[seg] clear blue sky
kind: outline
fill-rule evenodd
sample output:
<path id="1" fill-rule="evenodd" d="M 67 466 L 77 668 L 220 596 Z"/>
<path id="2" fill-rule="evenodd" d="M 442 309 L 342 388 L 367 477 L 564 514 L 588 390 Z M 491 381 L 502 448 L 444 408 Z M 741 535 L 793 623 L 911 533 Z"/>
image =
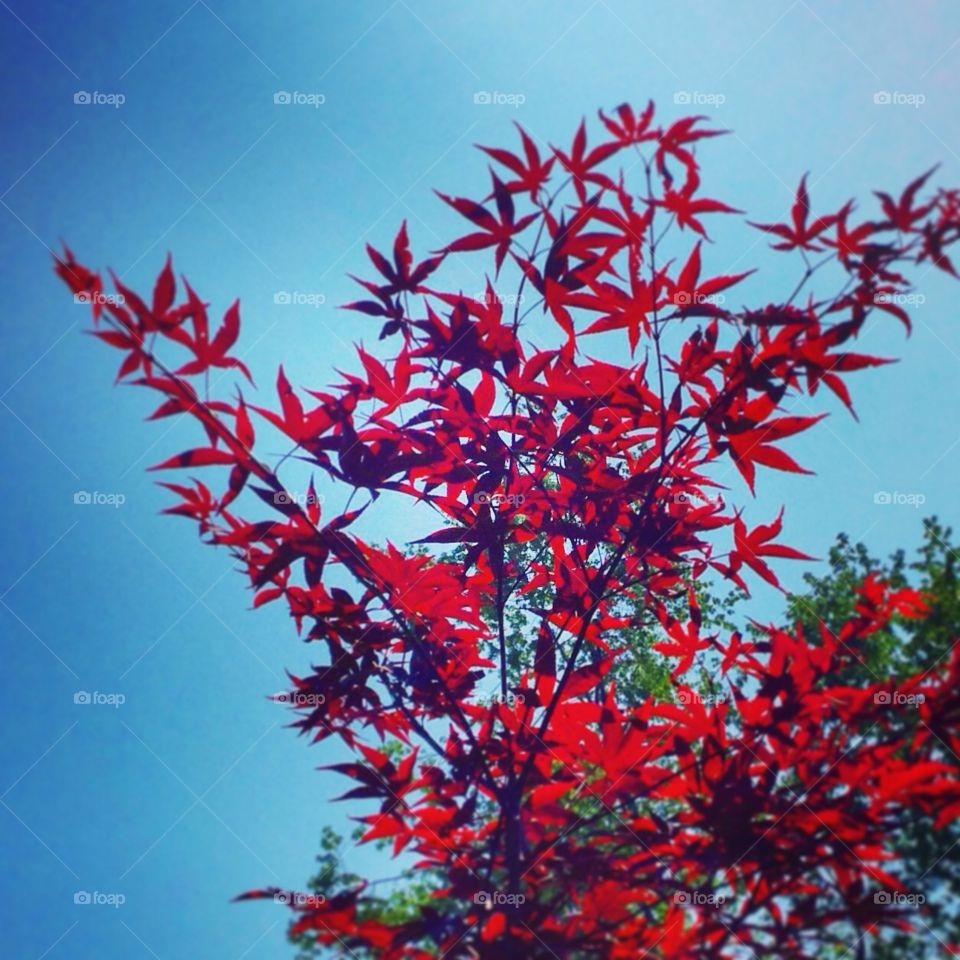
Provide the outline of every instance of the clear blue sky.
<path id="1" fill-rule="evenodd" d="M 365 270 L 362 240 L 386 244 L 405 217 L 418 251 L 437 247 L 454 222 L 429 191 L 434 187 L 463 194 L 482 189 L 485 166 L 469 144 L 512 141 L 515 118 L 543 143 L 568 138 L 582 114 L 651 96 L 671 115 L 678 92 L 724 97 L 707 111 L 736 134 L 711 144 L 704 158 L 710 190 L 766 221 L 785 213 L 799 175 L 810 170 L 814 204 L 827 210 L 876 186 L 893 188 L 940 160 L 942 181 L 960 184 L 960 134 L 956 119 L 960 57 L 960 7 L 950 2 L 637 2 L 633 0 L 492 0 L 482 3 L 174 0 L 149 3 L 0 0 L 3 148 L 0 160 L 0 254 L 6 279 L 0 381 L 4 550 L 0 556 L 0 619 L 4 640 L 0 838 L 4 956 L 24 960 L 96 957 L 100 960 L 286 958 L 285 912 L 270 905 L 229 905 L 231 895 L 259 884 L 301 885 L 310 870 L 321 825 L 347 813 L 326 803 L 344 784 L 312 770 L 332 757 L 328 747 L 309 749 L 284 727 L 285 713 L 264 698 L 310 658 L 278 611 L 255 615 L 227 557 L 200 547 L 190 524 L 157 516 L 166 499 L 142 470 L 187 443 L 185 431 L 141 422 L 148 399 L 111 384 L 117 358 L 79 333 L 87 317 L 49 273 L 49 250 L 64 236 L 86 263 L 113 267 L 135 288 L 149 288 L 168 248 L 203 295 L 221 308 L 241 296 L 245 334 L 241 353 L 267 385 L 282 358 L 294 382 L 320 385 L 351 361 L 351 340 L 375 344 L 375 329 L 332 306 L 354 296 L 345 272 Z M 839 413 L 790 448 L 818 477 L 795 479 L 769 473 L 750 518 L 764 521 L 785 501 L 788 542 L 820 556 L 839 529 L 865 538 L 878 552 L 916 543 L 923 511 L 956 521 L 959 462 L 956 286 L 927 274 L 910 341 L 891 318 L 866 334 L 864 348 L 904 362 L 856 378 L 860 425 Z M 708 254 L 718 273 L 748 267 L 756 251 L 725 248 Z M 880 490 L 923 494 L 924 508 L 873 504 Z M 73 504 L 80 490 L 125 496 L 122 507 Z M 122 907 L 73 904 L 78 891 L 124 895 Z M 124 695 L 122 706 L 74 704 L 77 691 Z M 874 103 L 879 91 L 925 96 L 922 106 Z M 274 304 L 279 290 L 326 299 L 323 306 Z M 277 91 L 324 96 L 323 105 L 273 103 Z M 522 105 L 474 103 L 480 91 L 521 95 Z M 390 870 L 373 855 L 354 851 L 347 860 L 355 869 Z M 79 92 L 124 96 L 123 106 L 73 102 Z M 777 605 L 761 595 L 764 616 Z"/>

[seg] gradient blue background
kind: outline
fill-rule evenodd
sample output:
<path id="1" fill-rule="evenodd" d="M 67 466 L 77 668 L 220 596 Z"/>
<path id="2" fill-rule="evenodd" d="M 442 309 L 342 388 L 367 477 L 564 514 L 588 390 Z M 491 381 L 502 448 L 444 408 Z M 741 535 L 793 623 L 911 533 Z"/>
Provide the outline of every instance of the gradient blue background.
<path id="1" fill-rule="evenodd" d="M 0 554 L 0 626 L 3 632 L 0 815 L 2 954 L 26 960 L 68 958 L 286 958 L 285 911 L 272 905 L 230 905 L 229 896 L 263 883 L 299 887 L 309 873 L 322 823 L 343 824 L 347 810 L 327 806 L 344 782 L 312 771 L 334 755 L 331 747 L 308 750 L 265 696 L 283 687 L 283 667 L 303 668 L 310 659 L 280 612 L 249 613 L 249 597 L 226 555 L 200 548 L 190 524 L 157 516 L 167 497 L 142 470 L 190 442 L 187 431 L 141 421 L 149 398 L 111 385 L 117 356 L 79 335 L 87 317 L 49 272 L 50 250 L 64 236 L 87 264 L 113 267 L 135 288 L 148 291 L 167 251 L 216 309 L 241 296 L 245 321 L 240 353 L 268 386 L 281 359 L 295 383 L 327 384 L 334 365 L 352 367 L 351 341 L 375 342 L 375 327 L 332 306 L 355 296 L 345 273 L 365 271 L 364 239 L 386 245 L 405 216 L 418 253 L 438 246 L 456 224 L 429 191 L 481 192 L 485 167 L 470 143 L 513 143 L 512 119 L 520 120 L 541 143 L 567 140 L 582 114 L 653 96 L 668 116 L 680 91 L 723 95 L 714 118 L 736 132 L 703 152 L 709 190 L 767 221 L 784 215 L 800 174 L 810 169 L 815 207 L 824 211 L 875 186 L 898 187 L 938 160 L 943 182 L 960 183 L 957 81 L 960 64 L 960 7 L 950 2 L 637 3 L 628 0 L 421 2 L 159 0 L 152 3 L 0 0 L 3 148 L 0 160 L 0 258 L 5 274 L 0 385 L 2 550 Z M 921 512 L 956 520 L 959 458 L 957 286 L 926 272 L 912 339 L 890 318 L 871 327 L 863 348 L 904 362 L 855 378 L 860 424 L 840 412 L 789 448 L 818 477 L 794 478 L 767 472 L 750 520 L 765 520 L 787 502 L 786 540 L 818 556 L 841 529 L 883 551 L 918 542 Z M 744 269 L 763 253 L 761 245 L 710 250 L 713 272 Z M 924 494 L 924 509 L 873 505 L 878 489 Z M 79 890 L 124 894 L 121 909 L 73 905 Z M 77 490 L 124 494 L 122 508 L 74 505 Z M 122 108 L 73 104 L 78 90 L 124 94 Z M 274 105 L 277 90 L 324 94 L 323 107 Z M 123 707 L 74 705 L 78 690 L 124 694 Z M 880 90 L 924 94 L 921 108 L 874 104 Z M 384 874 L 392 868 L 373 852 L 353 850 L 347 866 Z M 474 104 L 478 90 L 523 94 L 521 107 Z M 324 296 L 323 307 L 276 305 L 278 290 Z M 793 275 L 775 272 L 751 289 L 779 290 Z M 404 518 L 387 517 L 378 531 L 404 535 Z M 482 278 L 459 266 L 465 288 L 482 289 Z M 761 593 L 758 612 L 773 616 L 778 601 Z M 800 564 L 784 580 L 798 585 Z"/>

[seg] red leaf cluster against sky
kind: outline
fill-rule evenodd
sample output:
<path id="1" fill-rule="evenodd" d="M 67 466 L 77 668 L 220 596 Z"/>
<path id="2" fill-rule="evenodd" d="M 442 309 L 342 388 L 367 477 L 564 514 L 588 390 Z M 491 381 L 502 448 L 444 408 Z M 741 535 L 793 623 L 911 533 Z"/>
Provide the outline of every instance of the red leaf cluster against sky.
<path id="1" fill-rule="evenodd" d="M 210 397 L 207 376 L 216 367 L 251 375 L 232 353 L 241 328 L 236 302 L 211 336 L 206 304 L 183 280 L 181 302 L 169 259 L 148 303 L 117 282 L 120 298 L 103 297 L 103 280 L 66 251 L 55 267 L 74 293 L 90 297 L 96 335 L 124 354 L 118 376 L 161 394 L 155 417 L 188 416 L 202 427 L 199 443 L 158 466 L 191 470 L 169 512 L 195 520 L 205 541 L 230 549 L 250 579 L 255 604 L 284 603 L 321 661 L 312 674 L 292 679 L 298 728 L 317 740 L 338 736 L 356 756 L 335 768 L 353 782 L 345 797 L 369 803 L 366 839 L 388 838 L 438 881 L 435 906 L 412 920 L 371 919 L 364 885 L 320 902 L 291 898 L 299 925 L 324 943 L 400 957 L 736 957 L 744 949 L 812 957 L 841 930 L 904 926 L 910 918 L 874 901 L 876 886 L 897 887 L 888 871 L 890 825 L 905 806 L 951 821 L 960 811 L 960 784 L 942 749 L 960 750 L 960 659 L 900 685 L 919 702 L 917 730 L 909 741 L 891 720 L 885 682 L 851 689 L 836 680 L 866 638 L 896 615 L 923 615 L 923 598 L 872 579 L 862 587 L 855 617 L 836 636 L 769 627 L 759 639 L 706 632 L 690 584 L 710 575 L 747 589 L 755 576 L 777 586 L 773 561 L 805 556 L 779 541 L 782 517 L 749 529 L 739 508 L 716 494 L 725 468 L 732 465 L 753 490 L 762 468 L 804 472 L 782 444 L 821 418 L 789 412 L 795 397 L 814 407 L 822 385 L 853 409 L 846 375 L 884 361 L 853 349 L 863 325 L 891 314 L 909 329 L 909 318 L 894 296 L 907 290 L 909 268 L 926 262 L 955 275 L 948 250 L 960 233 L 960 191 L 927 189 L 928 172 L 864 219 L 852 201 L 835 211 L 816 211 L 803 178 L 785 223 L 752 225 L 799 262 L 794 291 L 747 308 L 727 306 L 748 272 L 713 276 L 708 266 L 710 222 L 740 212 L 701 191 L 698 149 L 718 132 L 697 116 L 658 125 L 652 105 L 600 114 L 600 139 L 591 144 L 583 123 L 568 147 L 540 150 L 522 130 L 519 151 L 483 147 L 492 164 L 490 193 L 476 199 L 439 195 L 465 222 L 465 232 L 434 252 L 414 253 L 404 224 L 389 255 L 367 248 L 376 275 L 350 308 L 379 323 L 379 356 L 358 348 L 358 370 L 326 390 L 293 387 L 280 370 L 275 407 L 248 404 L 241 391 Z M 623 653 L 624 597 L 638 602 L 662 637 L 655 648 L 671 661 L 675 696 L 630 702 L 618 695 L 614 667 Z M 351 529 L 359 516 L 395 505 L 401 497 L 436 517 L 418 552 L 365 541 Z M 313 486 L 302 503 L 280 477 L 291 453 L 325 484 L 353 491 L 344 512 L 325 516 Z M 461 255 L 489 257 L 488 292 L 478 299 L 443 286 L 444 266 Z M 677 696 L 692 665 L 713 662 L 727 695 L 715 703 Z M 506 616 L 522 610 L 532 640 L 528 661 L 510 673 Z M 258 435 L 287 438 L 292 452 L 276 463 Z M 216 482 L 191 477 L 200 467 L 218 467 Z M 689 596 L 681 619 L 666 604 Z"/>

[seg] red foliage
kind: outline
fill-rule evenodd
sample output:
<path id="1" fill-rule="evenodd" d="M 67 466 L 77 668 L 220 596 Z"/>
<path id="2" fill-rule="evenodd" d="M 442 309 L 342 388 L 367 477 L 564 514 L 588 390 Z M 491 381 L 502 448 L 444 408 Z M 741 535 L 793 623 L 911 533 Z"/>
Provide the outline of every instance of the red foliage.
<path id="1" fill-rule="evenodd" d="M 543 150 L 521 129 L 521 152 L 483 147 L 496 166 L 489 195 L 478 200 L 439 196 L 469 222 L 467 232 L 417 263 L 403 225 L 390 258 L 368 246 L 377 279 L 359 281 L 370 296 L 348 307 L 382 321 L 381 339 L 395 345 L 386 360 L 357 349 L 361 370 L 328 392 L 294 389 L 280 370 L 277 410 L 205 395 L 202 378 L 212 367 L 247 369 L 232 353 L 240 329 L 237 303 L 211 338 L 205 305 L 187 284 L 180 306 L 169 261 L 158 279 L 150 306 L 118 282 L 123 303 L 102 296 L 102 280 L 66 252 L 55 268 L 74 292 L 90 295 L 97 336 L 124 353 L 119 377 L 153 388 L 164 398 L 154 416 L 186 415 L 200 421 L 205 440 L 159 465 L 166 468 L 228 467 L 221 484 L 165 484 L 180 498 L 169 512 L 195 519 L 206 542 L 227 547 L 247 570 L 256 606 L 280 601 L 326 656 L 309 676 L 293 678 L 298 727 L 316 740 L 338 735 L 357 757 L 334 768 L 356 783 L 345 797 L 371 802 L 366 840 L 388 837 L 443 879 L 433 907 L 402 923 L 366 919 L 364 886 L 321 902 L 290 898 L 302 929 L 335 947 L 371 950 L 383 958 L 472 957 L 720 958 L 756 954 L 810 958 L 846 928 L 868 933 L 909 919 L 872 898 L 874 886 L 897 887 L 887 872 L 890 826 L 905 805 L 952 820 L 960 811 L 960 784 L 941 750 L 960 750 L 960 660 L 900 687 L 922 698 L 915 737 L 891 722 L 887 683 L 852 689 L 835 680 L 867 637 L 897 615 L 922 613 L 920 598 L 869 580 L 854 618 L 837 637 L 770 628 L 761 640 L 705 634 L 692 593 L 685 622 L 664 606 L 710 572 L 742 586 L 753 573 L 776 586 L 771 559 L 804 557 L 779 541 L 781 518 L 754 528 L 713 492 L 730 463 L 753 489 L 759 467 L 803 473 L 781 443 L 819 420 L 785 412 L 791 397 L 814 397 L 822 383 L 849 406 L 847 374 L 884 361 L 849 348 L 876 309 L 910 323 L 894 295 L 908 288 L 901 270 L 926 260 L 954 274 L 947 250 L 960 234 L 960 191 L 940 190 L 918 200 L 929 174 L 912 183 L 897 201 L 882 193 L 879 218 L 859 221 L 853 204 L 814 216 L 804 177 L 786 223 L 758 226 L 804 259 L 802 279 L 788 298 L 733 310 L 721 296 L 748 275 L 715 275 L 703 265 L 708 222 L 738 211 L 701 193 L 696 145 L 716 133 L 695 116 L 657 127 L 652 105 L 601 116 L 605 138 L 590 147 L 582 124 L 568 149 Z M 614 684 L 624 596 L 637 599 L 663 631 L 658 650 L 674 660 L 675 696 L 625 704 Z M 315 495 L 298 502 L 256 444 L 256 418 L 284 435 L 327 484 L 352 489 L 351 510 L 326 518 Z M 408 499 L 439 517 L 422 555 L 367 543 L 349 529 L 382 496 Z M 492 277 L 515 274 L 518 295 L 471 297 L 437 285 L 447 259 L 492 250 Z M 721 703 L 691 697 L 682 674 L 712 656 L 730 693 Z M 520 674 L 509 680 L 506 615 L 523 608 L 532 640 Z M 840 292 L 825 296 L 807 292 L 822 267 Z M 638 196 L 617 163 L 645 174 Z M 161 359 L 162 346 L 187 351 L 180 365 Z M 517 544 L 541 545 L 522 568 Z M 586 344 L 624 359 L 620 363 L 589 356 Z M 548 606 L 525 604 L 543 586 Z M 381 749 L 386 738 L 401 742 L 399 754 Z M 523 336 L 535 322 L 539 347 Z"/>

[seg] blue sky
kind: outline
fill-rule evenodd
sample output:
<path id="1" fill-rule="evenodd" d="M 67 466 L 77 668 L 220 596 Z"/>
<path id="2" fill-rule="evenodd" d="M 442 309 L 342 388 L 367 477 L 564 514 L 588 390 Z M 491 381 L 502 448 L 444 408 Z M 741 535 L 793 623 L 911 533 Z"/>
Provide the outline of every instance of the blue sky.
<path id="1" fill-rule="evenodd" d="M 204 297 L 222 310 L 239 295 L 245 320 L 241 355 L 268 386 L 281 359 L 295 383 L 319 385 L 353 363 L 351 342 L 376 343 L 376 327 L 333 307 L 355 295 L 345 273 L 365 271 L 364 240 L 387 245 L 404 217 L 418 252 L 436 248 L 456 225 L 430 189 L 469 195 L 484 189 L 485 167 L 471 143 L 512 143 L 517 119 L 542 143 L 569 139 L 582 114 L 653 96 L 666 116 L 685 110 L 674 98 L 713 99 L 704 111 L 734 132 L 703 154 L 708 189 L 765 221 L 785 214 L 798 178 L 809 169 L 815 207 L 827 210 L 874 187 L 897 188 L 937 161 L 942 183 L 960 183 L 960 133 L 955 117 L 960 54 L 960 6 L 946 2 L 637 3 L 630 0 L 417 2 L 159 0 L 150 4 L 0 0 L 0 62 L 4 148 L 0 164 L 0 254 L 8 278 L 0 372 L 0 415 L 5 467 L 0 477 L 6 546 L 0 559 L 0 615 L 6 652 L 2 683 L 0 847 L 6 866 L 1 899 L 6 956 L 21 958 L 286 958 L 285 915 L 278 907 L 227 903 L 240 890 L 271 883 L 298 887 L 310 871 L 320 827 L 348 812 L 326 804 L 344 785 L 312 768 L 331 760 L 331 747 L 308 749 L 265 696 L 283 687 L 283 668 L 304 668 L 310 657 L 279 612 L 249 613 L 249 597 L 226 556 L 199 547 L 191 525 L 157 516 L 167 499 L 142 470 L 188 443 L 186 430 L 142 423 L 149 400 L 112 382 L 117 358 L 80 334 L 87 317 L 49 273 L 50 251 L 63 236 L 87 264 L 114 267 L 133 288 L 149 289 L 168 249 Z M 816 478 L 766 474 L 751 519 L 766 520 L 786 502 L 786 541 L 819 556 L 840 529 L 884 552 L 917 542 L 923 512 L 956 522 L 960 445 L 956 418 L 960 348 L 954 288 L 939 275 L 921 275 L 912 339 L 890 318 L 865 333 L 863 348 L 903 362 L 856 378 L 859 425 L 840 412 L 789 448 Z M 743 269 L 763 253 L 734 242 L 704 254 L 717 273 Z M 877 491 L 922 494 L 923 508 L 874 504 Z M 78 891 L 123 895 L 123 906 L 74 904 Z M 74 504 L 78 490 L 124 497 L 122 506 Z M 351 851 L 353 869 L 390 871 L 374 852 Z M 123 696 L 122 705 L 73 703 L 78 691 Z M 775 269 L 750 287 L 780 289 L 791 275 Z M 463 267 L 463 289 L 481 290 L 482 278 Z M 276 104 L 279 90 L 319 102 Z M 776 600 L 761 593 L 758 610 L 772 615 Z M 278 292 L 297 294 L 301 304 L 275 304 Z M 383 529 L 403 536 L 405 525 L 393 517 Z M 799 564 L 784 579 L 799 584 Z"/>

